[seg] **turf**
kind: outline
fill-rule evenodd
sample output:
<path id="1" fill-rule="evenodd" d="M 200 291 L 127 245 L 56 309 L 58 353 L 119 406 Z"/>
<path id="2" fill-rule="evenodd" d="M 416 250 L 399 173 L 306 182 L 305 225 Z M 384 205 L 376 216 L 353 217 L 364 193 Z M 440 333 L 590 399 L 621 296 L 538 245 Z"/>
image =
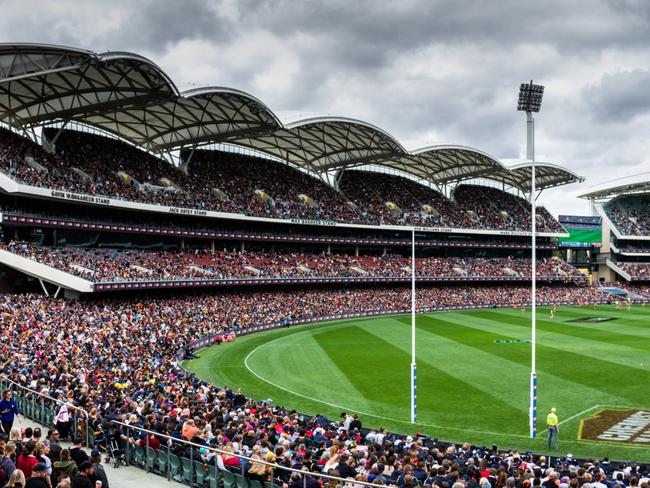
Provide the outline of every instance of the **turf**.
<path id="1" fill-rule="evenodd" d="M 184 365 L 211 383 L 239 388 L 251 397 L 290 407 L 309 414 L 322 413 L 336 419 L 342 410 L 357 413 L 365 426 L 381 426 L 400 433 L 422 432 L 441 439 L 548 452 L 543 435 L 534 440 L 528 438 L 528 389 L 530 369 L 530 312 L 510 309 L 455 312 L 418 315 L 417 322 L 418 425 L 409 424 L 410 316 L 394 316 L 340 321 L 265 332 L 239 338 L 234 342 L 201 350 L 199 358 Z M 650 461 L 650 448 L 577 440 L 579 422 L 598 410 L 597 406 L 649 408 L 650 404 L 646 391 L 650 381 L 650 308 L 634 307 L 630 312 L 611 306 L 563 308 L 550 321 L 548 309 L 538 309 L 537 367 L 539 390 L 539 429 L 543 432 L 545 416 L 553 405 L 557 407 L 560 418 L 560 452 L 589 457 L 605 457 L 622 460 Z M 616 320 L 592 323 L 576 321 L 590 317 L 609 317 Z"/>

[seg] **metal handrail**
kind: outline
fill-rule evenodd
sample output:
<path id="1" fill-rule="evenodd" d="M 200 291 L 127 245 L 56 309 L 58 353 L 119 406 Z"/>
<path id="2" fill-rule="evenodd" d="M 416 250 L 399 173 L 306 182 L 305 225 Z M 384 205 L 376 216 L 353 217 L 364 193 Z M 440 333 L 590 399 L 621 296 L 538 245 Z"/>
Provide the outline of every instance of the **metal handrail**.
<path id="1" fill-rule="evenodd" d="M 0 382 L 6 382 L 24 391 L 28 392 L 41 398 L 49 400 L 55 404 L 62 403 L 66 403 L 66 401 L 52 397 L 44 393 L 42 393 L 20 384 L 3 374 L 0 374 Z M 89 413 L 83 408 L 78 406 L 74 406 L 74 411 L 72 416 L 74 420 L 73 425 L 76 432 L 77 426 L 77 411 L 83 412 L 83 416 L 86 420 L 86 441 L 88 446 L 91 443 L 88 420 L 90 417 Z M 44 406 L 44 401 L 40 404 Z"/>
<path id="2" fill-rule="evenodd" d="M 302 476 L 304 487 L 306 483 L 307 476 L 322 478 L 326 481 L 329 480 L 335 480 L 347 484 L 352 484 L 375 488 L 378 486 L 372 483 L 350 479 L 342 478 L 326 474 L 302 470 L 286 467 L 276 464 L 227 451 L 217 448 L 191 442 L 186 440 L 173 437 L 140 427 L 114 420 L 110 422 L 127 428 L 127 432 L 131 429 L 165 439 L 169 441 L 184 444 L 199 449 L 206 449 L 217 454 L 223 454 L 246 460 L 252 463 L 258 463 L 270 467 L 275 470 L 280 470 L 292 473 L 296 473 Z M 242 476 L 244 474 L 242 465 Z M 396 486 L 394 485 L 383 485 L 386 486 Z M 147 437 L 147 447 L 148 445 L 148 435 Z M 190 451 L 191 456 L 193 451 Z"/>

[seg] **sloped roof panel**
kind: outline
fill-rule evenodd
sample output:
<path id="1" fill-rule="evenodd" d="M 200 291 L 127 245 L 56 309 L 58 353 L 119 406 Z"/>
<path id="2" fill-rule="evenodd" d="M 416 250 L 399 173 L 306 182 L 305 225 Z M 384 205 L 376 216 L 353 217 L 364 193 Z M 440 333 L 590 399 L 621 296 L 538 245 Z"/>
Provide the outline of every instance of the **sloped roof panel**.
<path id="1" fill-rule="evenodd" d="M 180 93 L 171 79 L 151 61 L 134 53 L 122 52 L 95 53 L 81 49 L 39 44 L 0 44 L 0 120 L 19 127 L 35 126 L 58 121 L 76 121 L 100 128 L 139 145 L 158 150 L 167 150 L 206 143 L 222 142 L 253 148 L 316 172 L 344 169 L 362 165 L 374 164 L 401 170 L 437 184 L 446 184 L 473 178 L 487 178 L 503 182 L 526 192 L 530 187 L 530 167 L 525 164 L 507 168 L 499 160 L 480 150 L 461 146 L 433 146 L 408 152 L 396 138 L 382 129 L 361 120 L 338 117 L 311 117 L 283 124 L 266 105 L 249 94 L 229 88 L 213 87 L 194 89 Z M 577 175 L 559 166 L 538 164 L 537 185 L 541 189 L 582 180 Z"/>

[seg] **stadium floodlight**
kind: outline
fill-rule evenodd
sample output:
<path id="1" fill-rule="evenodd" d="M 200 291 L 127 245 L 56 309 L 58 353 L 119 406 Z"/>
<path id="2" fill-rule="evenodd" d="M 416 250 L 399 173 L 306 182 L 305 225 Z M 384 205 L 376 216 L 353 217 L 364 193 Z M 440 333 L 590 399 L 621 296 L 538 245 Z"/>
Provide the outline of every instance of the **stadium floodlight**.
<path id="1" fill-rule="evenodd" d="M 536 247 L 536 207 L 535 203 L 536 181 L 536 176 L 534 142 L 534 123 L 533 112 L 540 112 L 544 89 L 543 85 L 535 85 L 531 79 L 530 83 L 521 83 L 517 110 L 526 112 L 527 120 L 527 159 L 531 161 L 531 186 L 530 193 L 531 215 L 531 309 L 532 316 L 531 323 L 531 364 L 530 387 L 529 426 L 530 437 L 535 439 L 537 432 L 537 386 L 536 363 Z"/>
<path id="2" fill-rule="evenodd" d="M 517 111 L 533 112 L 538 112 L 540 111 L 544 90 L 544 86 L 540 85 L 535 85 L 532 80 L 529 84 L 523 83 L 520 86 L 519 97 Z"/>

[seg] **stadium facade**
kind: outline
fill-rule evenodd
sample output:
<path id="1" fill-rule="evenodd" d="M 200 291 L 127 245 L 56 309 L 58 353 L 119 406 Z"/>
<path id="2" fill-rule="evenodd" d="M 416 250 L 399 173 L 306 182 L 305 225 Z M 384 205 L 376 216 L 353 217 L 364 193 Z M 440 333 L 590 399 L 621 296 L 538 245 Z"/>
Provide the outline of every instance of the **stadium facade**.
<path id="1" fill-rule="evenodd" d="M 114 276 L 98 279 L 95 262 L 107 259 L 106 248 L 215 252 L 223 248 L 260 250 L 268 242 L 293 252 L 308 245 L 310 254 L 390 255 L 407 253 L 409 231 L 415 227 L 423 257 L 489 258 L 525 257 L 529 233 L 525 198 L 530 189 L 531 167 L 529 161 L 508 167 L 482 150 L 446 144 L 409 151 L 387 132 L 366 122 L 339 117 L 313 118 L 284 123 L 261 100 L 233 88 L 207 87 L 180 92 L 168 75 L 152 62 L 136 54 L 119 52 L 98 53 L 51 45 L 13 44 L 0 46 L 0 120 L 9 128 L 3 132 L 7 154 L 0 177 L 5 202 L 2 220 L 6 239 L 31 242 L 42 247 L 28 256 L 7 249 L 0 251 L 3 264 L 37 280 L 45 291 L 73 295 L 108 290 L 272 284 L 294 280 L 294 284 L 397 282 L 409 280 L 406 273 L 378 277 L 360 263 L 347 267 L 344 273 L 315 276 L 309 266 L 296 276 L 278 278 L 250 265 L 242 276 L 232 276 L 194 264 L 177 276 L 152 272 L 135 258 L 127 266 L 141 271 L 137 279 Z M 539 211 L 542 260 L 557 254 L 557 239 L 568 234 L 544 208 Z M 583 180 L 574 173 L 556 164 L 537 163 L 536 187 L 540 190 Z M 422 276 L 423 281 L 483 279 L 462 264 L 438 275 Z M 503 266 L 495 278 L 511 281 L 527 279 L 516 266 Z M 572 273 L 551 265 L 557 279 L 570 278 Z M 57 256 L 67 247 L 77 249 L 76 257 Z M 216 144 L 227 145 L 231 152 L 206 150 Z M 491 182 L 488 186 L 470 185 L 478 180 Z M 241 155 L 251 149 L 258 158 Z M 81 248 L 94 250 L 81 257 Z M 50 258 L 32 259 L 36 253 Z"/>

